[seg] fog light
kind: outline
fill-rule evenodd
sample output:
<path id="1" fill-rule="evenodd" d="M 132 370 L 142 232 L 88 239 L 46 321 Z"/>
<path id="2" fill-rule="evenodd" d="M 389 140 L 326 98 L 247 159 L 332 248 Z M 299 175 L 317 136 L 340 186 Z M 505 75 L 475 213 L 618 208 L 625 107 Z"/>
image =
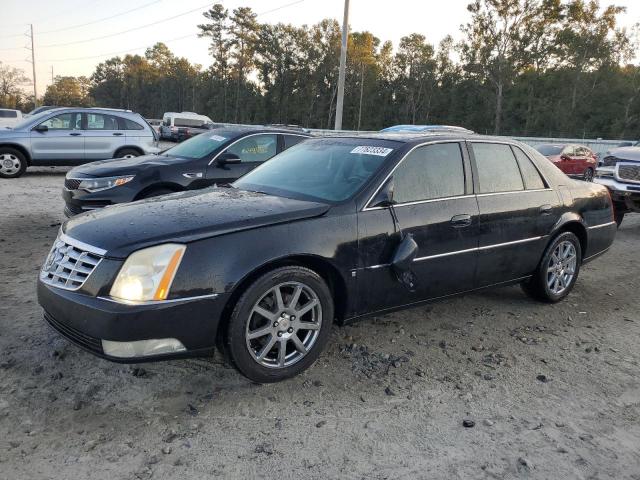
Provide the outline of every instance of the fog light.
<path id="1" fill-rule="evenodd" d="M 187 350 L 179 340 L 172 338 L 157 339 L 129 342 L 119 342 L 106 340 L 102 340 L 102 345 L 104 353 L 110 356 L 122 358 L 131 358 L 181 352 Z"/>

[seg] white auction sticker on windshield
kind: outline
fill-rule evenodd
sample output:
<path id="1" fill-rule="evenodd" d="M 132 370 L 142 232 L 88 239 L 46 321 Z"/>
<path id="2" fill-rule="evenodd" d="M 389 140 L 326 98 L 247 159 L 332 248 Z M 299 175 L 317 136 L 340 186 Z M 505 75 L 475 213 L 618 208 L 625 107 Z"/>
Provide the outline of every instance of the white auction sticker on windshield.
<path id="1" fill-rule="evenodd" d="M 380 156 L 384 157 L 394 150 L 390 148 L 372 146 L 359 146 L 355 148 L 349 153 L 364 154 Z"/>
<path id="2" fill-rule="evenodd" d="M 221 142 L 226 140 L 226 137 L 221 136 L 217 135 L 213 135 L 209 137 L 210 139 Z"/>

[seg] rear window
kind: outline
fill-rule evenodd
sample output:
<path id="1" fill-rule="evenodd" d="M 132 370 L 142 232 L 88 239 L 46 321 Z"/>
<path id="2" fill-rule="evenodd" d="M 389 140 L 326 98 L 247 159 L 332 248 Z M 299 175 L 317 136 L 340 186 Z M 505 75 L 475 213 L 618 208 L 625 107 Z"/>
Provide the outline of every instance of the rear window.
<path id="1" fill-rule="evenodd" d="M 181 118 L 177 117 L 175 118 L 174 119 L 174 126 L 179 127 L 199 127 L 203 126 L 206 122 L 202 120 L 198 119 Z"/>
<path id="2" fill-rule="evenodd" d="M 546 187 L 545 183 L 537 169 L 529 157 L 518 147 L 513 147 L 513 150 L 516 156 L 525 184 L 526 190 L 541 189 Z"/>
<path id="3" fill-rule="evenodd" d="M 0 110 L 0 118 L 17 118 L 17 113 L 16 111 L 6 110 Z"/>
<path id="4" fill-rule="evenodd" d="M 536 146 L 536 150 L 545 156 L 558 155 L 562 152 L 563 146 L 553 145 L 541 145 L 537 147 Z"/>
<path id="5" fill-rule="evenodd" d="M 478 180 L 480 193 L 492 193 L 524 190 L 524 185 L 516 159 L 509 145 L 503 144 L 479 143 L 473 143 L 472 147 L 475 158 L 478 171 Z"/>

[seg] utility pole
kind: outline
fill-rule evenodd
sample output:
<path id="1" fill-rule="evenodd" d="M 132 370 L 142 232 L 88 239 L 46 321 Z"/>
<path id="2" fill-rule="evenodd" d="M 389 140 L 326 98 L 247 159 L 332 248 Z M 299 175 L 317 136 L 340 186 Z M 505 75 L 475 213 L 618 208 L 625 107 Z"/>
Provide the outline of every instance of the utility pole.
<path id="1" fill-rule="evenodd" d="M 52 64 L 51 69 L 51 83 L 53 86 L 54 82 L 54 68 Z"/>
<path id="2" fill-rule="evenodd" d="M 34 101 L 34 109 L 38 106 L 37 94 L 36 71 L 35 56 L 34 41 L 33 24 L 30 24 L 30 28 L 31 50 L 31 58 L 33 77 Z"/>
<path id="3" fill-rule="evenodd" d="M 348 39 L 348 34 L 349 0 L 345 0 L 344 9 L 344 14 L 342 30 L 342 41 L 340 59 L 338 86 L 335 123 L 335 130 L 341 130 L 342 128 L 343 105 L 344 101 L 345 74 Z"/>

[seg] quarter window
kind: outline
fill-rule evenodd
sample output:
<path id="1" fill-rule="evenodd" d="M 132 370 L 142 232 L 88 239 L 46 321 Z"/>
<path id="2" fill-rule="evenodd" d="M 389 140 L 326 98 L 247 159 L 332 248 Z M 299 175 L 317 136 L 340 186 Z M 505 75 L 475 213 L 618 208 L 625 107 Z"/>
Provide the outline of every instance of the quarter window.
<path id="1" fill-rule="evenodd" d="M 40 125 L 48 127 L 49 130 L 72 130 L 81 128 L 81 118 L 80 114 L 76 113 L 67 113 L 59 115 L 50 118 L 40 124 Z"/>
<path id="2" fill-rule="evenodd" d="M 524 189 L 523 180 L 516 159 L 513 154 L 509 145 L 503 144 L 479 143 L 473 143 L 472 147 L 474 154 L 478 171 L 478 175 L 479 189 L 480 193 L 490 193 L 514 191 L 519 191 Z"/>
<path id="3" fill-rule="evenodd" d="M 252 135 L 240 140 L 225 151 L 232 153 L 238 156 L 242 162 L 262 162 L 267 160 L 276 155 L 277 151 L 277 136 L 274 134 L 267 134 L 263 135 Z"/>
<path id="4" fill-rule="evenodd" d="M 546 187 L 545 183 L 537 169 L 529 157 L 518 147 L 513 147 L 513 150 L 517 159 L 525 184 L 526 190 L 538 189 L 542 189 Z"/>
<path id="5" fill-rule="evenodd" d="M 402 162 L 394 172 L 394 199 L 400 203 L 451 197 L 465 194 L 465 180 L 462 154 L 459 143 L 443 143 L 419 147 L 412 151 Z"/>
<path id="6" fill-rule="evenodd" d="M 131 120 L 123 118 L 120 118 L 120 125 L 125 127 L 120 129 L 131 130 L 143 130 L 144 128 L 143 126 Z"/>
<path id="7" fill-rule="evenodd" d="M 287 149 L 301 142 L 306 139 L 306 137 L 295 135 L 284 135 L 284 148 Z"/>

